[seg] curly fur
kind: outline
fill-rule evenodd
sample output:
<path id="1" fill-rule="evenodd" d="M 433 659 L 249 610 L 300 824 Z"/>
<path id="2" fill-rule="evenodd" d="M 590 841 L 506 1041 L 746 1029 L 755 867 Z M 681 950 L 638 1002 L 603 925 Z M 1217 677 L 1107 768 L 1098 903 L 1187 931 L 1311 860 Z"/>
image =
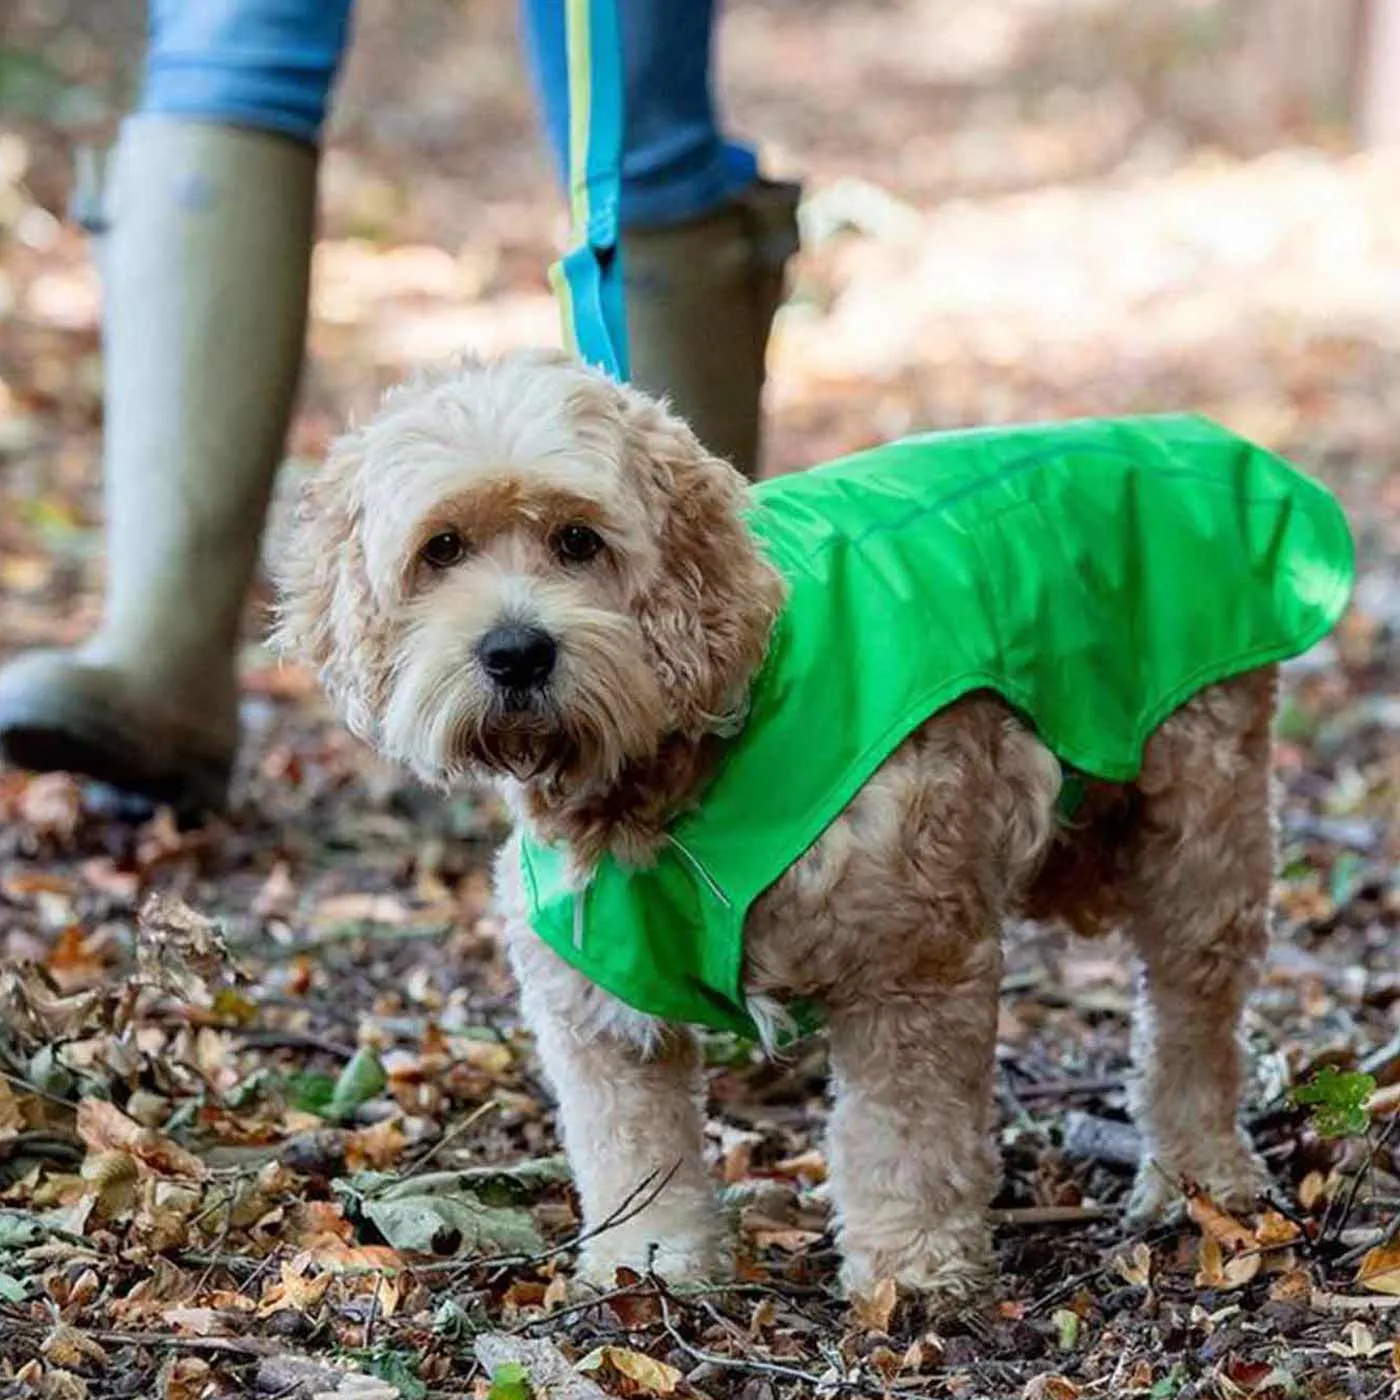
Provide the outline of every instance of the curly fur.
<path id="1" fill-rule="evenodd" d="M 1227 1200 L 1253 1195 L 1261 1170 L 1236 1122 L 1244 1067 L 1238 1025 L 1266 943 L 1273 846 L 1268 773 L 1275 676 L 1262 670 L 1209 689 L 1185 705 L 1150 739 L 1140 780 L 1130 786 L 1093 785 L 1072 827 L 1056 826 L 1057 761 L 996 697 L 975 693 L 933 717 L 901 745 L 815 845 L 752 908 L 746 930 L 745 989 L 765 1016 L 799 995 L 826 1006 L 834 1087 L 829 1152 L 847 1285 L 859 1290 L 886 1276 L 943 1298 L 967 1298 L 989 1279 L 991 1254 L 986 1212 L 998 1175 L 990 1128 L 1002 923 L 1012 917 L 1055 918 L 1084 933 L 1123 928 L 1140 962 L 1133 1107 L 1148 1150 L 1132 1203 L 1145 1216 L 1169 1207 L 1172 1181 L 1186 1175 Z M 281 643 L 311 658 L 352 728 L 435 783 L 485 769 L 501 779 L 520 825 L 569 845 L 580 879 L 605 850 L 633 863 L 652 856 L 671 819 L 700 793 L 726 735 L 743 723 L 746 696 L 784 592 L 743 526 L 744 484 L 660 404 L 553 356 L 459 365 L 395 391 L 372 422 L 345 437 L 307 493 L 282 577 Z M 621 1263 L 687 1278 L 723 1271 L 729 1252 L 702 1151 L 701 1071 L 693 1034 L 625 1007 L 560 961 L 528 928 L 514 842 L 498 860 L 497 889 L 525 1013 L 554 1086 L 589 1225 L 607 1219 L 651 1172 L 674 1173 L 651 1205 L 588 1244 L 582 1267 L 603 1280 Z M 525 709 L 505 707 L 473 658 L 477 640 L 502 619 L 542 626 L 558 640 L 560 661 L 548 685 Z M 565 565 L 549 549 L 550 532 L 572 520 L 598 529 L 607 551 L 588 565 Z M 417 555 L 425 538 L 449 526 L 471 539 L 471 554 L 451 571 L 426 571 Z"/>

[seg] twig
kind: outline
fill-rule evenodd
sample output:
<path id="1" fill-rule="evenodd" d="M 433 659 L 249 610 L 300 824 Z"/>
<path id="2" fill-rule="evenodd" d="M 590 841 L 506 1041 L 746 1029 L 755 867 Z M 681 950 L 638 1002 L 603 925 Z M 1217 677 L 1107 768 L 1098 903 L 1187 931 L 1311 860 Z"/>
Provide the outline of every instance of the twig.
<path id="1" fill-rule="evenodd" d="M 371 1350 L 374 1328 L 379 1309 L 380 1295 L 384 1276 L 382 1272 L 376 1275 L 374 1291 L 365 1325 L 363 1346 L 366 1351 Z"/>
<path id="2" fill-rule="evenodd" d="M 354 1058 L 357 1051 L 354 1047 L 333 1039 L 310 1033 L 268 1028 L 260 1029 L 246 1028 L 233 1025 L 225 1025 L 217 1028 L 241 1039 L 246 1048 L 263 1049 L 281 1048 L 315 1050 L 332 1057 L 347 1061 Z"/>
<path id="3" fill-rule="evenodd" d="M 361 939 L 377 942 L 401 942 L 444 937 L 453 930 L 450 923 L 390 925 L 364 920 L 337 925 L 318 937 L 285 944 L 270 941 L 262 935 L 230 943 L 230 952 L 257 957 L 266 962 L 278 962 L 305 954 L 310 955 Z"/>
<path id="4" fill-rule="evenodd" d="M 1396 1213 L 1383 1227 L 1368 1233 L 1372 1237 L 1348 1250 L 1334 1261 L 1334 1267 L 1343 1267 L 1357 1261 L 1373 1248 L 1382 1248 L 1393 1243 L 1400 1234 L 1400 1213 Z"/>
<path id="5" fill-rule="evenodd" d="M 1313 1290 L 1309 1299 L 1310 1306 L 1317 1311 L 1338 1314 L 1377 1312 L 1388 1312 L 1400 1308 L 1400 1296 L 1390 1295 L 1352 1296 Z"/>
<path id="6" fill-rule="evenodd" d="M 1090 1269 L 1071 1276 L 1028 1305 L 1026 1309 L 1027 1316 L 1037 1313 L 1107 1272 L 1114 1266 L 1115 1257 L 1108 1257 L 1102 1263 Z M 1150 1246 L 1169 1238 L 1178 1232 L 1180 1226 L 1175 1223 L 1154 1226 L 1140 1236 L 1142 1241 Z"/>
<path id="7" fill-rule="evenodd" d="M 1121 1213 L 1116 1208 L 1105 1206 L 1045 1206 L 992 1210 L 989 1214 L 993 1226 L 1007 1228 L 1025 1228 L 1046 1225 L 1073 1225 L 1115 1218 Z"/>
<path id="8" fill-rule="evenodd" d="M 722 1369 L 773 1375 L 809 1386 L 813 1391 L 838 1390 L 856 1394 L 883 1395 L 889 1387 L 882 1383 L 865 1384 L 838 1377 L 822 1377 L 800 1369 L 764 1359 L 745 1357 L 728 1357 L 695 1347 L 680 1334 L 671 1319 L 664 1282 L 655 1275 L 651 1275 L 661 1307 L 663 1328 L 676 1346 L 697 1362 Z M 911 1400 L 934 1400 L 933 1396 L 900 1389 L 900 1394 Z"/>
<path id="9" fill-rule="evenodd" d="M 241 1355 L 262 1357 L 280 1354 L 285 1351 L 285 1346 L 274 1341 L 251 1338 L 205 1337 L 173 1333 L 87 1332 L 86 1336 L 100 1343 L 116 1346 L 172 1347 L 193 1350 L 211 1350 Z"/>
<path id="10" fill-rule="evenodd" d="M 644 1283 L 639 1283 L 616 1288 L 577 1302 L 560 1307 L 536 1317 L 526 1319 L 505 1330 L 503 1335 L 519 1335 L 538 1327 L 557 1322 L 624 1297 L 641 1297 L 650 1296 L 655 1292 Z"/>
<path id="11" fill-rule="evenodd" d="M 432 1144 L 422 1156 L 400 1173 L 400 1181 L 416 1175 L 439 1153 L 452 1141 L 459 1137 L 490 1112 L 499 1108 L 499 1101 L 492 1099 L 480 1105 L 463 1119 L 451 1127 Z"/>
<path id="12" fill-rule="evenodd" d="M 35 1086 L 27 1080 L 4 1070 L 0 1070 L 0 1078 L 26 1093 L 31 1094 L 57 1105 L 75 1111 L 79 1106 L 77 1101 L 66 1099 Z"/>
<path id="13" fill-rule="evenodd" d="M 472 1270 L 510 1265 L 523 1266 L 538 1264 L 574 1248 L 632 1219 L 646 1209 L 669 1183 L 682 1163 L 678 1159 L 663 1175 L 656 1171 L 649 1173 L 605 1220 L 592 1229 L 583 1231 L 557 1245 L 533 1255 L 506 1253 L 474 1259 L 444 1261 L 440 1264 L 410 1265 L 415 1274 L 434 1274 L 448 1270 L 456 1278 Z M 341 1272 L 349 1275 L 358 1271 L 352 1269 Z"/>
<path id="14" fill-rule="evenodd" d="M 1370 1176 L 1374 1168 L 1374 1156 L 1386 1143 L 1400 1121 L 1400 1117 L 1390 1117 L 1373 1143 L 1368 1135 L 1366 1139 L 1367 1148 L 1365 1161 L 1353 1176 L 1344 1203 L 1336 1221 L 1335 1228 L 1338 1233 L 1344 1227 L 1353 1209 L 1363 1181 Z M 1331 1232 L 1331 1205 L 1325 1214 L 1320 1233 L 1321 1239 L 1325 1242 Z"/>

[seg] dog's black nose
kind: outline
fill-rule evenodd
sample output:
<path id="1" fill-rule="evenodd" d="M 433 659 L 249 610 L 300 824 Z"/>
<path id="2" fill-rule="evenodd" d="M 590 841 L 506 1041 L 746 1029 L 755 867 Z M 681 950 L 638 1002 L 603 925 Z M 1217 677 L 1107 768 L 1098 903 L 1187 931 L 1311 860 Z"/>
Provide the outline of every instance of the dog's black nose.
<path id="1" fill-rule="evenodd" d="M 542 685 L 553 671 L 557 654 L 557 647 L 552 637 L 540 628 L 520 625 L 505 625 L 493 629 L 484 636 L 478 646 L 478 658 L 486 674 L 503 689 L 526 690 Z"/>

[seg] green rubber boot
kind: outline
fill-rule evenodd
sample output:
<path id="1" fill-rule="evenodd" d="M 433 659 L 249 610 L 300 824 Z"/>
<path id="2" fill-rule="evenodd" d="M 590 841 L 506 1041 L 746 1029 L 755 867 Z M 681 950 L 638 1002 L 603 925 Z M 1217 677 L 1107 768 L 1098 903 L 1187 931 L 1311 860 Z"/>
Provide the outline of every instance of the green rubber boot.
<path id="1" fill-rule="evenodd" d="M 0 752 L 18 767 L 70 770 L 189 813 L 223 806 L 238 734 L 235 664 L 239 625 L 273 477 L 280 456 L 302 356 L 315 206 L 316 152 L 279 136 L 223 126 L 140 118 L 126 122 L 114 159 L 103 245 L 107 590 L 103 621 L 94 636 L 77 650 L 29 653 L 0 671 Z"/>
<path id="2" fill-rule="evenodd" d="M 783 295 L 785 265 L 798 246 L 796 215 L 799 191 L 796 185 L 758 181 L 717 212 L 673 228 L 627 231 L 622 237 L 632 380 L 643 390 L 667 397 L 708 448 L 753 478 L 758 470 L 762 387 L 765 379 L 765 352 L 772 321 Z"/>

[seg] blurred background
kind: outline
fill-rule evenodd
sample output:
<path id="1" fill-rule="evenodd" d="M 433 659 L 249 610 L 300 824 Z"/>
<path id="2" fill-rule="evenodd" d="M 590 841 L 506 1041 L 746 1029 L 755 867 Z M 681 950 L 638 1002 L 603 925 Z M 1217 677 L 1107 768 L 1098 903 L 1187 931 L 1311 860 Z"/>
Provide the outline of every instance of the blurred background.
<path id="1" fill-rule="evenodd" d="M 730 127 L 759 143 L 773 172 L 805 178 L 804 255 L 771 349 L 769 469 L 784 470 L 923 426 L 1193 407 L 1326 471 L 1343 468 L 1367 532 L 1384 533 L 1400 487 L 1389 480 L 1400 419 L 1400 157 L 1385 149 L 1400 137 L 1400 27 L 1391 0 L 750 0 L 731 0 L 725 15 L 718 71 Z M 312 359 L 290 455 L 314 460 L 341 422 L 414 364 L 453 353 L 558 339 L 544 272 L 566 230 L 517 51 L 514 7 L 504 0 L 361 0 L 356 41 L 332 128 L 313 304 Z M 86 633 L 92 618 L 99 415 L 98 284 L 88 238 L 66 220 L 79 174 L 96 158 L 132 95 L 145 16 L 139 0 L 7 0 L 0 26 L 0 597 L 0 648 Z"/>

